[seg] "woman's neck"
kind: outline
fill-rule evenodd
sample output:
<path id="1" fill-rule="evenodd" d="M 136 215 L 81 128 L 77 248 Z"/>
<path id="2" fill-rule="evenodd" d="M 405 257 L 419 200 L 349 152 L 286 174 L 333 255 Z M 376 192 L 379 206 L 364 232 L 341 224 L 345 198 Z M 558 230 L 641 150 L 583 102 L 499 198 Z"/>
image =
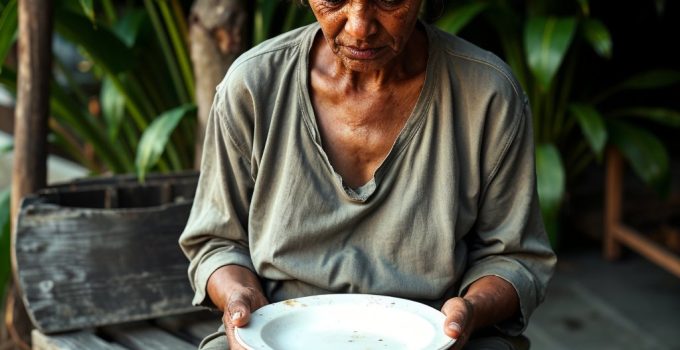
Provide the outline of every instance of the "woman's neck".
<path id="1" fill-rule="evenodd" d="M 366 72 L 353 70 L 347 67 L 341 59 L 335 55 L 323 36 L 319 34 L 315 40 L 312 52 L 312 68 L 328 78 L 327 79 L 335 81 L 339 90 L 350 92 L 364 92 L 379 91 L 423 73 L 426 69 L 428 52 L 428 41 L 424 28 L 417 26 L 403 51 L 392 60 L 379 69 Z"/>

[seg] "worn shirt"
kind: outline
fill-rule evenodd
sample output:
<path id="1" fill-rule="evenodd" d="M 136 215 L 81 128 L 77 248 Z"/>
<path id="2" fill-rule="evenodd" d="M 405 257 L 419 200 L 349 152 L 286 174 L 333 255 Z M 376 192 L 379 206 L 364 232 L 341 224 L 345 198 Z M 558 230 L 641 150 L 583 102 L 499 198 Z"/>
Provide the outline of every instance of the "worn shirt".
<path id="1" fill-rule="evenodd" d="M 496 275 L 511 283 L 519 295 L 521 315 L 500 326 L 513 335 L 522 331 L 531 312 L 541 302 L 556 259 L 547 241 L 537 201 L 531 119 L 526 97 L 506 65 L 494 55 L 461 39 L 424 24 L 429 44 L 426 77 L 416 105 L 390 151 L 369 182 L 359 188 L 349 188 L 334 170 L 324 149 L 310 97 L 310 48 L 320 29 L 316 23 L 267 41 L 242 55 L 231 67 L 218 89 L 208 123 L 199 183 L 189 221 L 179 241 L 190 261 L 189 276 L 195 292 L 194 304 L 212 306 L 205 289 L 209 276 L 221 266 L 235 264 L 249 268 L 261 277 L 266 296 L 273 302 L 296 297 L 326 293 L 372 293 L 407 298 L 440 307 L 447 298 L 462 294 L 471 283 L 486 275 Z"/>

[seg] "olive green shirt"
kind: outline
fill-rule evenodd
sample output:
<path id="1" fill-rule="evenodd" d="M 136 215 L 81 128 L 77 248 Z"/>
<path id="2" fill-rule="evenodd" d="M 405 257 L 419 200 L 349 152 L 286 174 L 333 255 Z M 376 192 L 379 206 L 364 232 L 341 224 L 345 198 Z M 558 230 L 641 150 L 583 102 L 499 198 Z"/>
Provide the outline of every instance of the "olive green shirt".
<path id="1" fill-rule="evenodd" d="M 208 123 L 199 183 L 191 215 L 179 243 L 190 260 L 189 277 L 195 292 L 194 304 L 212 306 L 206 295 L 207 278 L 218 268 L 232 263 L 246 267 L 260 275 L 266 295 L 271 302 L 308 295 L 326 293 L 364 293 L 388 295 L 421 301 L 439 308 L 447 298 L 463 293 L 470 284 L 484 275 L 496 275 L 510 282 L 518 292 L 522 316 L 499 327 L 512 335 L 522 331 L 530 314 L 542 300 L 556 260 L 546 238 L 537 200 L 531 119 L 526 97 L 506 65 L 499 58 L 465 41 L 423 24 L 428 36 L 429 52 L 425 82 L 412 114 L 371 181 L 355 190 L 345 186 L 324 152 L 309 93 L 309 52 L 320 26 L 314 24 L 271 39 L 242 55 L 231 67 L 218 89 Z"/>

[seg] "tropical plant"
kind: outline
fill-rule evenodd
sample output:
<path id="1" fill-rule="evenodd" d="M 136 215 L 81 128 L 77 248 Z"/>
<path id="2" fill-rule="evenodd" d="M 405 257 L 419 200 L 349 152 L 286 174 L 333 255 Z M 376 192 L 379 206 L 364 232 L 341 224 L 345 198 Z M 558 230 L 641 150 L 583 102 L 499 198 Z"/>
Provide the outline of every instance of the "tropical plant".
<path id="1" fill-rule="evenodd" d="M 576 77 L 590 64 L 582 58 L 586 46 L 604 61 L 612 56 L 612 39 L 608 29 L 603 22 L 591 16 L 589 2 L 585 0 L 575 0 L 567 2 L 541 1 L 518 2 L 506 0 L 488 0 L 484 1 L 458 1 L 438 22 L 439 26 L 455 34 L 479 16 L 495 30 L 501 47 L 501 56 L 508 62 L 530 99 L 533 117 L 539 194 L 542 212 L 551 241 L 555 244 L 557 240 L 558 216 L 567 180 L 575 177 L 592 161 L 601 159 L 606 145 L 611 144 L 619 148 L 639 176 L 648 184 L 662 192 L 668 187 L 669 173 L 667 152 L 661 141 L 650 131 L 634 127 L 629 121 L 623 121 L 625 117 L 642 118 L 677 127 L 680 123 L 680 116 L 677 110 L 658 106 L 620 106 L 612 110 L 604 103 L 607 99 L 625 91 L 664 88 L 680 82 L 680 73 L 676 71 L 653 71 L 641 73 L 603 87 L 600 77 L 594 76 L 578 81 Z M 592 90 L 593 86 L 599 88 L 601 93 Z M 650 6 L 658 5 L 658 1 L 650 2 Z"/>
<path id="2" fill-rule="evenodd" d="M 91 98 L 73 76 L 73 68 L 68 66 L 59 55 L 54 55 L 55 72 L 66 79 L 52 79 L 50 102 L 51 111 L 50 128 L 55 143 L 64 151 L 94 172 L 137 172 L 141 177 L 152 168 L 163 170 L 177 170 L 189 167 L 192 161 L 193 139 L 191 118 L 186 118 L 181 122 L 185 125 L 172 135 L 173 142 L 144 149 L 138 148 L 138 141 L 152 121 L 162 124 L 170 111 L 183 110 L 188 117 L 192 111 L 193 80 L 186 52 L 186 44 L 179 32 L 184 20 L 179 1 L 144 1 L 144 9 L 132 6 L 122 9 L 120 17 L 110 0 L 98 2 L 106 16 L 98 18 L 92 1 L 75 2 L 62 0 L 55 2 L 55 28 L 58 34 L 76 47 L 89 62 L 98 89 Z M 0 75 L 0 83 L 11 91 L 16 90 L 16 72 L 5 66 Z M 154 153 L 167 148 L 162 157 L 136 157 L 142 160 L 157 159 L 157 163 L 135 162 L 135 153 Z M 16 17 L 16 6 L 11 6 L 17 0 L 9 0 L 1 15 Z M 16 29 L 2 26 L 0 38 L 10 38 Z M 88 147 L 93 150 L 94 156 L 86 157 Z M 162 127 L 168 135 L 173 131 Z M 168 138 L 158 138 L 159 144 Z M 13 9 L 14 15 L 7 12 Z M 7 41 L 0 39 L 0 44 Z"/>

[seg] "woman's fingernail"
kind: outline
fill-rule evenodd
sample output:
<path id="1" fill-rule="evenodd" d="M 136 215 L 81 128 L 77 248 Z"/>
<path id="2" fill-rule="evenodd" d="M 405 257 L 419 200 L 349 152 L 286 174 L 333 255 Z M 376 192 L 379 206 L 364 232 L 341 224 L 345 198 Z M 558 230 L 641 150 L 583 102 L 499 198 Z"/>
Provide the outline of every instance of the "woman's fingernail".
<path id="1" fill-rule="evenodd" d="M 232 314 L 231 320 L 233 321 L 241 318 L 242 317 L 242 313 L 239 311 Z"/>
<path id="2" fill-rule="evenodd" d="M 461 330 L 461 329 L 460 325 L 455 322 L 452 322 L 447 325 L 447 326 L 449 329 L 454 331 L 460 334 Z"/>

